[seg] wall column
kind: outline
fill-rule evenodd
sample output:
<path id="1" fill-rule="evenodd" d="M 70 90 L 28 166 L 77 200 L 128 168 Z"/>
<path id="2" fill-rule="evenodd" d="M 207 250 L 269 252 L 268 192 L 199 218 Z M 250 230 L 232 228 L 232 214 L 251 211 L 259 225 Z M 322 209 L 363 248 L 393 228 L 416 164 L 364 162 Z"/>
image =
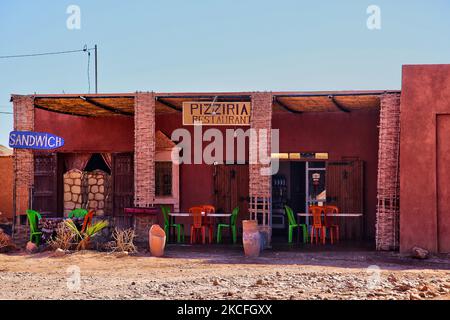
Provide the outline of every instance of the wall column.
<path id="1" fill-rule="evenodd" d="M 381 98 L 379 134 L 378 169 L 377 186 L 377 199 L 376 230 L 376 246 L 377 250 L 397 250 L 399 247 L 399 199 L 400 192 L 399 173 L 400 129 L 400 94 L 384 94 Z"/>
<path id="2" fill-rule="evenodd" d="M 26 237 L 26 233 L 19 227 L 16 219 L 20 215 L 26 214 L 26 210 L 29 209 L 31 187 L 34 185 L 34 160 L 33 151 L 28 149 L 14 149 L 13 153 L 14 157 L 14 161 L 13 166 L 14 170 L 13 174 L 14 192 L 13 198 L 14 214 L 14 226 L 15 240 L 18 236 L 22 238 Z M 14 131 L 34 131 L 34 96 L 27 96 L 13 95 L 12 97 L 14 117 Z"/>
<path id="3" fill-rule="evenodd" d="M 153 92 L 137 92 L 135 98 L 135 117 L 134 115 L 135 131 L 134 158 L 134 205 L 137 207 L 146 207 L 150 206 L 154 203 L 155 195 L 155 167 L 154 163 L 155 157 L 155 97 Z"/>
<path id="4" fill-rule="evenodd" d="M 261 231 L 267 235 L 267 245 L 270 245 L 271 237 L 271 185 L 272 177 L 269 175 L 261 175 L 261 169 L 269 166 L 260 163 L 261 134 L 261 129 L 265 129 L 267 134 L 266 139 L 266 149 L 263 153 L 270 158 L 271 152 L 271 140 L 272 110 L 273 96 L 271 92 L 256 92 L 251 95 L 252 107 L 250 125 L 257 137 L 258 143 L 254 143 L 251 138 L 249 150 L 250 155 L 249 168 L 249 190 L 250 202 L 249 207 L 250 219 L 255 219 L 262 216 L 262 224 Z M 258 159 L 257 163 L 253 163 L 252 159 Z"/>

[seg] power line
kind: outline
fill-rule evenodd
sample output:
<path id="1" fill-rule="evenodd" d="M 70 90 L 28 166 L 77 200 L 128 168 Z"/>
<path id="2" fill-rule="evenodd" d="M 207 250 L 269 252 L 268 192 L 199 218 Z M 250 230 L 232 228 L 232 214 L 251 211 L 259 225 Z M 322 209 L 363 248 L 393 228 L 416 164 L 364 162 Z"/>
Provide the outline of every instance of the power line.
<path id="1" fill-rule="evenodd" d="M 96 45 L 92 48 L 87 48 L 87 45 L 84 45 L 83 49 L 64 51 L 50 52 L 38 53 L 26 54 L 16 55 L 12 55 L 0 56 L 0 60 L 1 59 L 20 58 L 41 56 L 52 55 L 66 54 L 82 52 L 87 52 L 88 56 L 88 81 L 89 93 L 90 91 L 90 76 L 89 72 L 90 64 L 90 51 L 94 51 L 95 53 L 95 90 L 96 94 L 98 91 L 98 87 L 97 78 L 98 80 L 97 71 L 97 45 Z"/>
<path id="2" fill-rule="evenodd" d="M 31 57 L 41 56 L 50 55 L 66 54 L 79 52 L 83 52 L 95 50 L 95 48 L 87 48 L 86 45 L 83 49 L 75 50 L 64 51 L 52 52 L 38 53 L 28 54 L 14 55 L 0 56 L 0 59 L 16 58 Z"/>
<path id="3" fill-rule="evenodd" d="M 0 110 L 0 114 L 6 114 L 11 115 L 14 113 L 10 112 L 1 112 Z"/>

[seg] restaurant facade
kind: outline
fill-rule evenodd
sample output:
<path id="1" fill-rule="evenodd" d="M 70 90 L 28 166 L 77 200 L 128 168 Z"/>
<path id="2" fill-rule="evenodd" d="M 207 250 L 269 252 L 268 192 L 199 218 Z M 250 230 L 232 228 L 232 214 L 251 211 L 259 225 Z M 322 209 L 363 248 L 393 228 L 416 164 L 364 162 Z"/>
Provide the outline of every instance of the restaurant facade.
<path id="1" fill-rule="evenodd" d="M 168 204 L 173 212 L 186 212 L 190 207 L 202 204 L 213 204 L 218 212 L 231 212 L 236 205 L 240 208 L 238 227 L 243 219 L 256 219 L 269 230 L 273 241 L 287 238 L 287 221 L 283 206 L 288 205 L 297 213 L 307 212 L 310 205 L 334 204 L 349 217 L 340 219 L 342 241 L 369 241 L 375 249 L 408 251 L 416 245 L 434 252 L 450 252 L 450 211 L 446 209 L 450 199 L 447 175 L 450 171 L 446 162 L 450 124 L 450 65 L 403 66 L 402 90 L 388 91 L 268 92 L 222 92 L 178 93 L 144 92 L 109 94 L 52 94 L 12 95 L 15 131 L 46 132 L 64 139 L 64 145 L 54 150 L 14 149 L 14 210 L 16 214 L 15 233 L 25 233 L 21 217 L 30 206 L 48 217 L 62 217 L 73 209 L 81 207 L 96 210 L 96 215 L 119 221 L 124 215 L 124 208 L 150 208 Z M 215 129 L 226 138 L 228 129 L 245 131 L 251 129 L 268 133 L 264 151 L 279 165 L 275 175 L 262 174 L 262 170 L 270 164 L 252 161 L 251 155 L 260 152 L 247 138 L 243 157 L 233 148 L 231 153 L 236 161 L 229 161 L 229 140 L 224 139 L 223 149 L 224 161 L 195 162 L 197 151 L 203 152 L 212 140 L 204 135 L 206 129 Z M 152 223 L 162 223 L 161 214 L 145 214 L 136 209 L 135 228 L 146 232 Z M 173 150 L 185 157 L 188 143 L 192 148 L 192 161 L 181 163 L 173 160 Z M 193 137 L 189 142 L 180 138 L 179 129 L 183 129 Z M 194 143 L 198 137 L 200 129 L 200 150 Z"/>

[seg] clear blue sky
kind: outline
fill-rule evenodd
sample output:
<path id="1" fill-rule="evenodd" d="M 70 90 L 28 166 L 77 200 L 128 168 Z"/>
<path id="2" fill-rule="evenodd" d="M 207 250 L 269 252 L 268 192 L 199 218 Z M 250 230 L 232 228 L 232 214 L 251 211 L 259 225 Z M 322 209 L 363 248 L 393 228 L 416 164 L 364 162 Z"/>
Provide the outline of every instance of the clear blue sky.
<path id="1" fill-rule="evenodd" d="M 450 63 L 450 0 L 423 1 L 407 0 L 290 1 L 232 0 L 113 1 L 109 0 L 36 1 L 0 0 L 0 56 L 27 53 L 77 49 L 99 44 L 99 91 L 104 92 L 132 92 L 138 90 L 173 91 L 311 90 L 364 89 L 399 89 L 401 85 L 401 64 Z M 12 111 L 9 94 L 88 92 L 86 54 L 78 54 L 17 59 L 0 59 L 0 111 Z M 371 3 L 381 7 L 381 30 L 369 30 L 366 26 L 367 15 L 366 9 Z M 67 8 L 71 3 L 81 7 L 81 30 L 66 29 Z M 8 134 L 12 127 L 12 116 L 0 114 L 0 144 L 7 145 Z M 93 74 L 91 69 L 91 85 L 93 89 Z"/>

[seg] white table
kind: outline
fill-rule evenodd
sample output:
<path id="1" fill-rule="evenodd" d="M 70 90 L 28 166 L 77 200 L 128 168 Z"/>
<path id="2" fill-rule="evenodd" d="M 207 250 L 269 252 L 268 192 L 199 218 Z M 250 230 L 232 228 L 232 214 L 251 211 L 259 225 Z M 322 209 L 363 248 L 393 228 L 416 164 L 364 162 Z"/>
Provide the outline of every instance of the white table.
<path id="1" fill-rule="evenodd" d="M 170 216 L 175 217 L 188 217 L 192 216 L 192 214 L 187 212 L 180 212 L 176 213 L 169 213 Z M 208 214 L 208 217 L 230 217 L 231 215 L 231 213 L 212 213 Z M 206 215 L 204 214 L 206 213 L 202 212 L 202 216 Z"/>
<path id="2" fill-rule="evenodd" d="M 354 217 L 358 218 L 359 217 L 363 217 L 363 214 L 361 213 L 327 213 L 327 216 L 332 217 Z M 305 217 L 306 219 L 306 223 L 309 230 L 310 221 L 309 221 L 312 216 L 312 214 L 310 213 L 297 213 L 297 217 Z M 363 227 L 362 222 L 362 218 L 361 220 L 360 227 L 362 233 Z M 320 216 L 324 216 L 323 212 Z M 299 223 L 299 221 L 296 222 Z"/>
<path id="3" fill-rule="evenodd" d="M 361 217 L 364 215 L 361 213 L 327 213 L 327 216 L 332 216 L 332 217 L 336 216 L 337 217 Z M 300 217 L 312 217 L 312 214 L 308 213 L 297 213 L 297 216 Z M 323 216 L 324 216 L 323 212 L 322 215 Z"/>
<path id="4" fill-rule="evenodd" d="M 175 217 L 190 217 L 194 216 L 190 213 L 188 212 L 173 212 L 168 214 L 171 220 L 171 224 L 174 224 L 175 222 Z M 230 213 L 210 213 L 206 216 L 214 218 L 226 218 L 230 219 L 230 218 L 232 214 Z M 205 212 L 202 212 L 202 216 L 205 216 Z M 169 238 L 170 236 L 170 229 L 172 228 L 169 228 Z"/>

